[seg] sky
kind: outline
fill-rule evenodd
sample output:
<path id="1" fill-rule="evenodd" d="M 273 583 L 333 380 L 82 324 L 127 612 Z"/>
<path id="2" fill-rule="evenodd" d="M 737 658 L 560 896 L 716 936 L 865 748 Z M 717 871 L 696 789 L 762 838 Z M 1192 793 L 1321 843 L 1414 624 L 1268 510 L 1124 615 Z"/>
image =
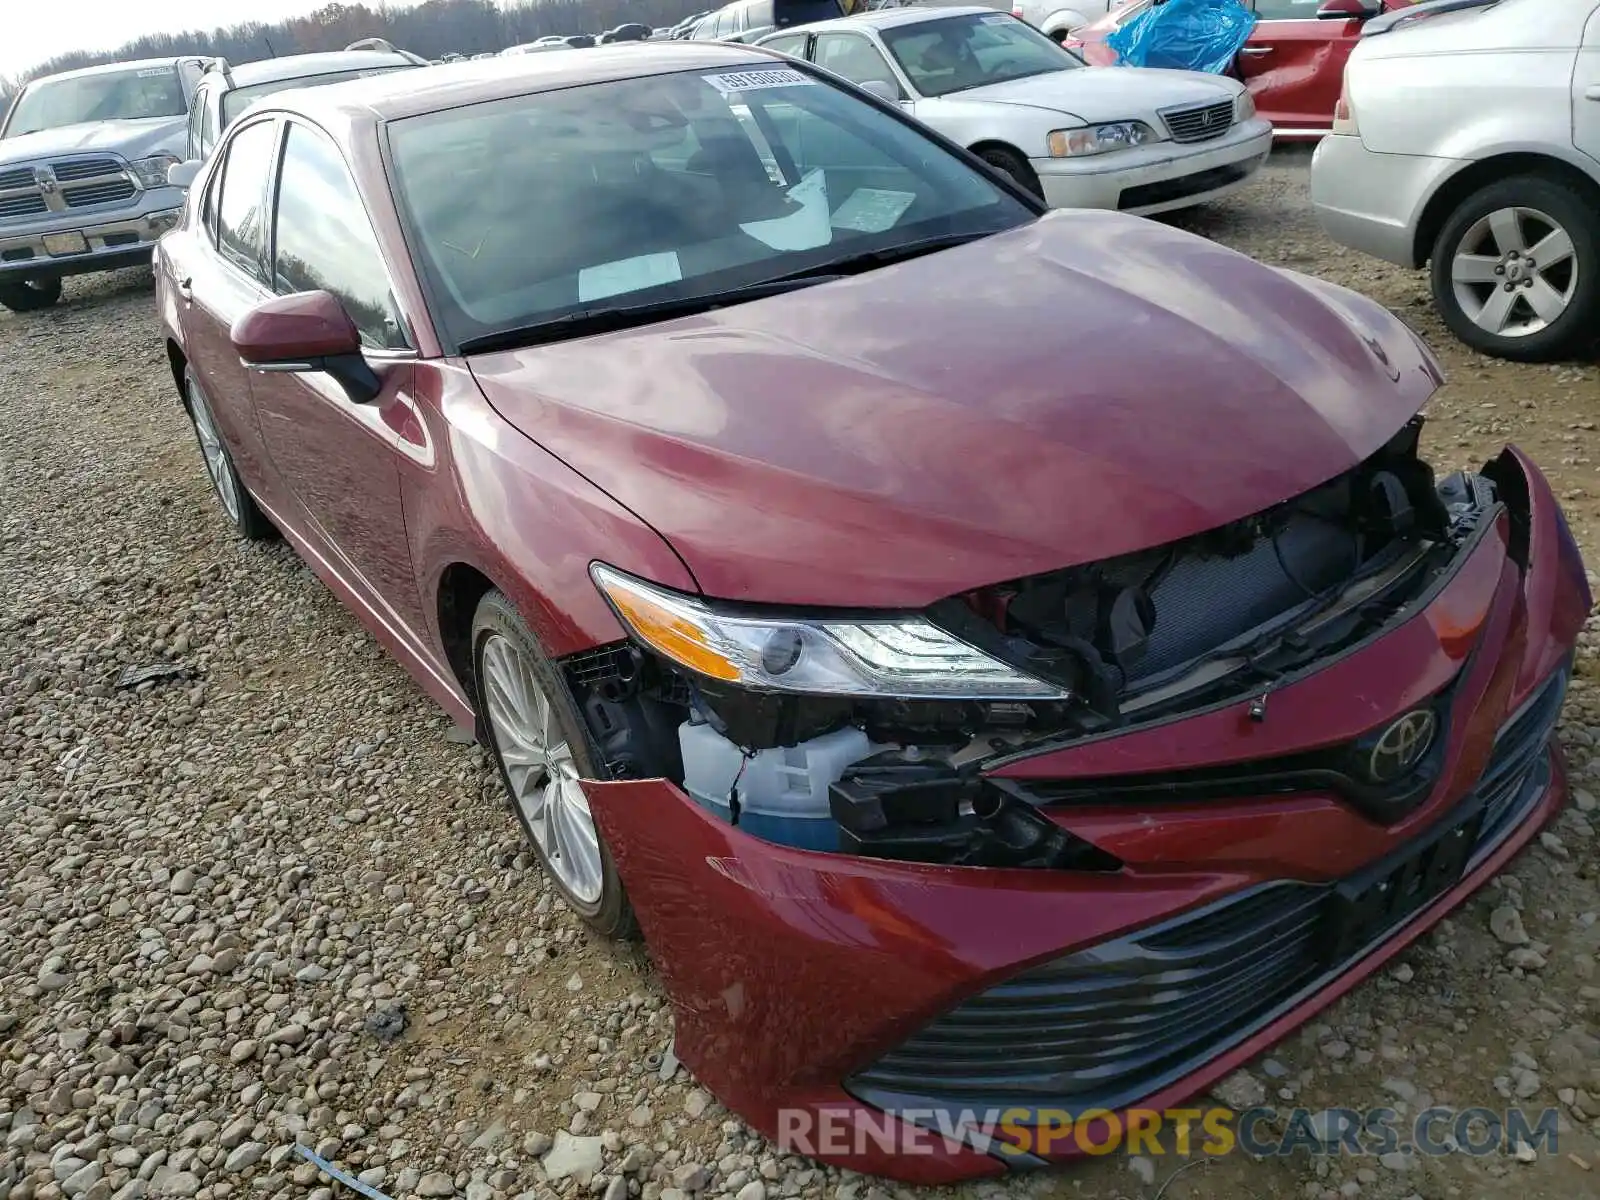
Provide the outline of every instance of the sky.
<path id="1" fill-rule="evenodd" d="M 60 53 L 75 50 L 95 51 L 112 49 L 144 33 L 216 28 L 251 20 L 270 21 L 308 13 L 324 5 L 326 0 L 81 0 L 50 0 L 25 4 L 24 0 L 5 0 L 4 35 L 0 39 L 0 76 L 13 76 Z"/>

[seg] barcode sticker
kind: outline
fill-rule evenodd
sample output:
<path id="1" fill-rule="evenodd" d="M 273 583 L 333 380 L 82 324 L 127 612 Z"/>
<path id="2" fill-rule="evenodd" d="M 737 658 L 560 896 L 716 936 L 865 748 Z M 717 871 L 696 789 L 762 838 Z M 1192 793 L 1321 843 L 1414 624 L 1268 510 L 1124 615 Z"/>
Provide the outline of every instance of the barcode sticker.
<path id="1" fill-rule="evenodd" d="M 724 95 L 763 89 L 816 83 L 812 78 L 794 69 L 780 67 L 740 71 L 726 72 L 703 76 L 704 79 Z"/>

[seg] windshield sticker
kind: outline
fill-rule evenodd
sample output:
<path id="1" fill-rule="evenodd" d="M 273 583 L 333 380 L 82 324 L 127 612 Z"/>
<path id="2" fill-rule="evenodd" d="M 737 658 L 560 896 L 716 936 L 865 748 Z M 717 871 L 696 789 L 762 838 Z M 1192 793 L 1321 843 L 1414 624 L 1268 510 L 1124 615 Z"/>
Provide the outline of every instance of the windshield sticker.
<path id="1" fill-rule="evenodd" d="M 833 240 L 824 170 L 816 167 L 786 193 L 788 199 L 801 205 L 796 211 L 782 217 L 741 224 L 740 229 L 769 248 L 780 251 L 794 251 L 811 249 L 827 245 Z"/>
<path id="2" fill-rule="evenodd" d="M 893 228 L 916 198 L 915 193 L 873 188 L 858 188 L 833 212 L 831 222 L 833 228 L 851 230 L 864 233 L 881 233 Z"/>
<path id="3" fill-rule="evenodd" d="M 669 251 L 643 255 L 581 269 L 578 278 L 579 300 L 585 302 L 681 281 L 683 277 L 677 252 Z"/>
<path id="4" fill-rule="evenodd" d="M 137 78 L 146 78 L 168 76 L 172 75 L 176 73 L 176 68 L 171 66 L 142 69 L 137 71 Z"/>
<path id="5" fill-rule="evenodd" d="M 743 92 L 772 88 L 814 84 L 815 80 L 793 68 L 774 68 L 726 72 L 701 77 L 725 96 Z"/>

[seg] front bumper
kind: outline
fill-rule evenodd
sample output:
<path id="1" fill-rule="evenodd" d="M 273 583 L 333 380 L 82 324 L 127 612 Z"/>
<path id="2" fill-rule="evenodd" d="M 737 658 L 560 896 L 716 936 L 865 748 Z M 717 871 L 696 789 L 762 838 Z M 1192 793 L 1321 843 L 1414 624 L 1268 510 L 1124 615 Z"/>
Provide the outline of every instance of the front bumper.
<path id="1" fill-rule="evenodd" d="M 1458 160 L 1414 155 L 1379 153 L 1369 150 L 1358 136 L 1329 134 L 1319 142 L 1312 161 L 1311 188 L 1314 209 L 1319 224 L 1332 240 L 1380 259 L 1411 268 L 1420 266 L 1432 247 L 1416 247 L 1417 228 L 1426 203 L 1448 177 L 1469 164 Z"/>
<path id="2" fill-rule="evenodd" d="M 780 1144 L 862 1171 L 923 1183 L 949 1182 L 1072 1157 L 1074 1143 L 1040 1140 L 1064 1112 L 1172 1107 L 1260 1053 L 1389 960 L 1496 872 L 1559 809 L 1567 793 L 1553 734 L 1568 659 L 1591 602 L 1582 567 L 1546 482 L 1526 460 L 1510 452 L 1500 460 L 1508 509 L 1427 605 L 1359 650 L 1273 692 L 1269 719 L 1254 723 L 1238 703 L 1011 761 L 997 771 L 1043 798 L 1055 782 L 1260 762 L 1352 736 L 1442 694 L 1444 745 L 1435 782 L 1415 809 L 1387 826 L 1366 818 L 1330 791 L 1213 796 L 1154 805 L 1047 803 L 1049 818 L 1123 861 L 1114 873 L 941 867 L 800 851 L 768 844 L 710 817 L 664 780 L 585 784 L 677 1013 L 676 1053 L 727 1105 Z M 1461 845 L 1435 889 L 1409 890 L 1411 907 L 1368 911 L 1379 885 L 1416 877 L 1407 864 L 1446 862 L 1425 844 Z M 1007 1115 L 993 1142 L 928 1134 L 996 1109 Z M 1351 903 L 1362 917 L 1329 952 L 1327 912 Z"/>
<path id="3" fill-rule="evenodd" d="M 1030 160 L 1049 206 L 1122 210 L 1138 216 L 1189 207 L 1222 196 L 1242 186 L 1266 160 L 1273 142 L 1271 124 L 1258 118 L 1238 123 L 1221 138 L 1203 143 L 1183 144 L 1169 141 L 1078 159 L 1043 158 Z"/>
<path id="4" fill-rule="evenodd" d="M 139 193 L 137 207 L 98 213 L 90 209 L 62 213 L 28 221 L 22 229 L 0 224 L 0 282 L 56 278 L 116 269 L 149 263 L 156 240 L 176 225 L 186 199 L 181 189 L 159 188 Z M 86 250 L 52 254 L 46 239 L 81 233 Z"/>

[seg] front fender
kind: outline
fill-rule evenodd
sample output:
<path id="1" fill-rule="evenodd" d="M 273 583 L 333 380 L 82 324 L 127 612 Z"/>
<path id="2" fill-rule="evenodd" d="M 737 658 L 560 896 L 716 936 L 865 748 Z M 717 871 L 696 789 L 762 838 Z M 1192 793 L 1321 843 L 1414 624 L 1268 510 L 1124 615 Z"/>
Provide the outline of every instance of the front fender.
<path id="1" fill-rule="evenodd" d="M 1050 34 L 1069 32 L 1089 23 L 1095 18 L 1081 11 L 1073 9 L 1057 10 L 1046 18 L 1039 28 L 1043 33 Z"/>
<path id="2" fill-rule="evenodd" d="M 402 482 L 408 538 L 434 646 L 446 644 L 438 604 L 445 573 L 454 566 L 468 566 L 491 581 L 520 611 L 548 655 L 558 657 L 623 638 L 624 630 L 588 575 L 595 558 L 678 591 L 698 591 L 696 581 L 667 542 L 628 508 L 501 418 L 484 397 L 468 367 L 459 360 L 419 362 L 416 377 L 420 428 L 409 440 Z"/>

